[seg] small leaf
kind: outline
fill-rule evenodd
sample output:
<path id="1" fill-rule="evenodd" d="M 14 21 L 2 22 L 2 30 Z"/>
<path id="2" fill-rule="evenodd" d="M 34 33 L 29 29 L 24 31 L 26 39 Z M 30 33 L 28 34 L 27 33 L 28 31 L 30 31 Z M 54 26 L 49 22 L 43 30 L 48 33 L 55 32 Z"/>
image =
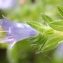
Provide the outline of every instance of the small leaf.
<path id="1" fill-rule="evenodd" d="M 63 16 L 63 7 L 61 6 L 57 6 L 57 8 L 59 12 L 60 15 Z"/>
<path id="2" fill-rule="evenodd" d="M 53 21 L 49 16 L 43 14 L 41 15 L 43 19 L 46 23 L 49 23 Z"/>
<path id="3" fill-rule="evenodd" d="M 38 22 L 32 21 L 31 22 L 27 22 L 28 24 L 40 32 L 43 32 L 45 29 L 43 25 Z"/>
<path id="4" fill-rule="evenodd" d="M 40 52 L 41 48 L 45 42 L 46 42 L 48 37 L 47 36 L 42 34 L 38 34 L 37 36 L 33 37 L 30 38 L 29 41 L 31 44 L 31 46 L 34 50 L 35 47 L 36 51 L 36 52 Z"/>
<path id="5" fill-rule="evenodd" d="M 44 44 L 45 41 L 46 43 L 47 37 L 46 36 L 42 34 L 38 34 L 37 36 L 33 37 L 32 37 L 28 40 L 31 41 L 32 44 L 38 44 L 36 45 Z"/>
<path id="6" fill-rule="evenodd" d="M 63 31 L 63 20 L 59 20 L 61 21 L 57 21 L 49 23 L 50 26 L 54 29 L 59 31 Z"/>
<path id="7" fill-rule="evenodd" d="M 53 36 L 49 37 L 49 40 L 48 38 L 42 49 L 40 50 L 43 52 L 48 51 L 55 48 L 58 44 L 59 42 L 63 40 L 63 35 L 51 35 Z"/>
<path id="8" fill-rule="evenodd" d="M 44 32 L 45 35 L 49 35 L 54 34 L 54 30 L 52 29 L 46 29 Z"/>

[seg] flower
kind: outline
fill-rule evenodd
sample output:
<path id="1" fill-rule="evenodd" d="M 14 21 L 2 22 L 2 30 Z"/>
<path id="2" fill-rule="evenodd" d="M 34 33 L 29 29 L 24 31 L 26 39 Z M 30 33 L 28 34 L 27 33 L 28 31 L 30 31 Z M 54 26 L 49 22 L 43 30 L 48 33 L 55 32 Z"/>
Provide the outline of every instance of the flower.
<path id="1" fill-rule="evenodd" d="M 0 0 L 0 9 L 8 9 L 16 6 L 16 0 Z"/>
<path id="2" fill-rule="evenodd" d="M 5 32 L 6 32 L 6 36 L 5 37 L 0 39 L 1 44 L 2 43 L 7 42 L 12 44 L 11 47 L 17 42 L 24 39 L 34 36 L 39 33 L 38 32 L 38 31 L 33 28 L 27 24 L 20 23 L 14 22 L 9 21 L 8 19 L 4 17 L 4 19 L 0 20 L 0 24 Z M 3 31 L 2 30 L 2 32 L 3 32 Z"/>

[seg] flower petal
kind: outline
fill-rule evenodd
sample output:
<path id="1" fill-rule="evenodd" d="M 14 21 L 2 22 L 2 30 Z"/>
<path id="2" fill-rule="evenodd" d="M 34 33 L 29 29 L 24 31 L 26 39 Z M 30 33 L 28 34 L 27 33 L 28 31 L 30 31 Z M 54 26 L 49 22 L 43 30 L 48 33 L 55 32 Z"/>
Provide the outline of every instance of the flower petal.
<path id="1" fill-rule="evenodd" d="M 14 23 L 14 24 L 11 28 L 10 26 L 10 30 L 9 34 L 15 37 L 17 41 L 28 38 L 29 37 L 35 36 L 38 32 L 39 31 L 37 31 L 28 25 L 26 24 L 24 24 L 20 23 L 22 24 L 18 23 Z"/>
<path id="2" fill-rule="evenodd" d="M 3 18 L 5 19 L 1 20 L 1 25 L 4 30 L 9 30 L 9 26 L 10 27 L 14 24 L 5 17 Z"/>
<path id="3" fill-rule="evenodd" d="M 16 6 L 16 0 L 0 0 L 0 9 L 8 9 L 12 8 Z"/>
<path id="4" fill-rule="evenodd" d="M 17 41 L 25 39 L 36 35 L 37 33 L 38 35 L 38 31 L 33 28 L 27 24 L 19 23 L 9 21 L 8 19 L 4 17 L 5 18 L 1 21 L 1 25 L 5 32 L 6 30 L 7 32 L 7 36 L 6 34 L 7 40 L 5 37 L 4 41 L 7 41 L 12 43 L 13 40 L 13 42 L 17 42 Z M 10 39 L 7 37 L 12 37 Z"/>

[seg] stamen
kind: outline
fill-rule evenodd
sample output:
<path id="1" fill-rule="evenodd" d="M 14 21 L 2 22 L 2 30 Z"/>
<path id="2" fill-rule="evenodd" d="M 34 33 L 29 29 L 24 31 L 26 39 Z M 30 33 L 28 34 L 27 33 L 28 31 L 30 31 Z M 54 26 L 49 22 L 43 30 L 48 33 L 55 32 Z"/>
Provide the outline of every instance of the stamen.
<path id="1" fill-rule="evenodd" d="M 15 40 L 15 38 L 11 36 L 10 36 L 6 39 L 8 40 L 7 43 L 12 44 Z"/>
<path id="2" fill-rule="evenodd" d="M 7 31 L 0 31 L 1 32 L 9 32 Z"/>
<path id="3" fill-rule="evenodd" d="M 8 39 L 14 38 L 16 37 L 10 36 L 8 36 Z"/>
<path id="4" fill-rule="evenodd" d="M 10 43 L 15 40 L 12 38 L 13 39 L 4 38 L 5 39 L 0 39 L 0 43 L 8 43 L 6 42 Z"/>
<path id="5" fill-rule="evenodd" d="M 16 37 L 10 36 L 5 37 L 7 38 L 2 38 L 0 39 L 0 43 L 7 43 L 12 44 L 14 42 L 15 38 Z M 4 32 L 4 31 L 3 30 L 3 32 Z"/>

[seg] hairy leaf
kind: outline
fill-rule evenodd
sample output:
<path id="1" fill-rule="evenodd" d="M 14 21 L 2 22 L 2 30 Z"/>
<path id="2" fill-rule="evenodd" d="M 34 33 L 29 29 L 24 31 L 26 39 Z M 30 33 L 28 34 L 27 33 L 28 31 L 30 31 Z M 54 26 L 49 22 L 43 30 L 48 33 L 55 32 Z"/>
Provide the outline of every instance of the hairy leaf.
<path id="1" fill-rule="evenodd" d="M 43 25 L 38 22 L 32 21 L 31 22 L 27 22 L 28 24 L 40 32 L 43 32 L 45 29 Z"/>
<path id="2" fill-rule="evenodd" d="M 40 50 L 43 52 L 48 51 L 55 48 L 58 44 L 59 42 L 63 40 L 63 35 L 53 35 L 48 39 L 47 40 L 44 45 L 42 49 Z"/>
<path id="3" fill-rule="evenodd" d="M 35 48 L 37 53 L 38 52 L 42 49 L 41 48 L 47 40 L 48 37 L 46 35 L 40 34 L 34 37 L 31 37 L 29 40 L 30 43 L 32 48 L 34 49 Z"/>
<path id="4" fill-rule="evenodd" d="M 47 23 L 49 23 L 53 21 L 52 18 L 49 17 L 49 16 L 42 14 L 42 16 L 43 20 Z"/>
<path id="5" fill-rule="evenodd" d="M 59 20 L 61 21 L 57 21 L 49 23 L 50 26 L 54 29 L 59 31 L 63 31 L 63 20 Z"/>

